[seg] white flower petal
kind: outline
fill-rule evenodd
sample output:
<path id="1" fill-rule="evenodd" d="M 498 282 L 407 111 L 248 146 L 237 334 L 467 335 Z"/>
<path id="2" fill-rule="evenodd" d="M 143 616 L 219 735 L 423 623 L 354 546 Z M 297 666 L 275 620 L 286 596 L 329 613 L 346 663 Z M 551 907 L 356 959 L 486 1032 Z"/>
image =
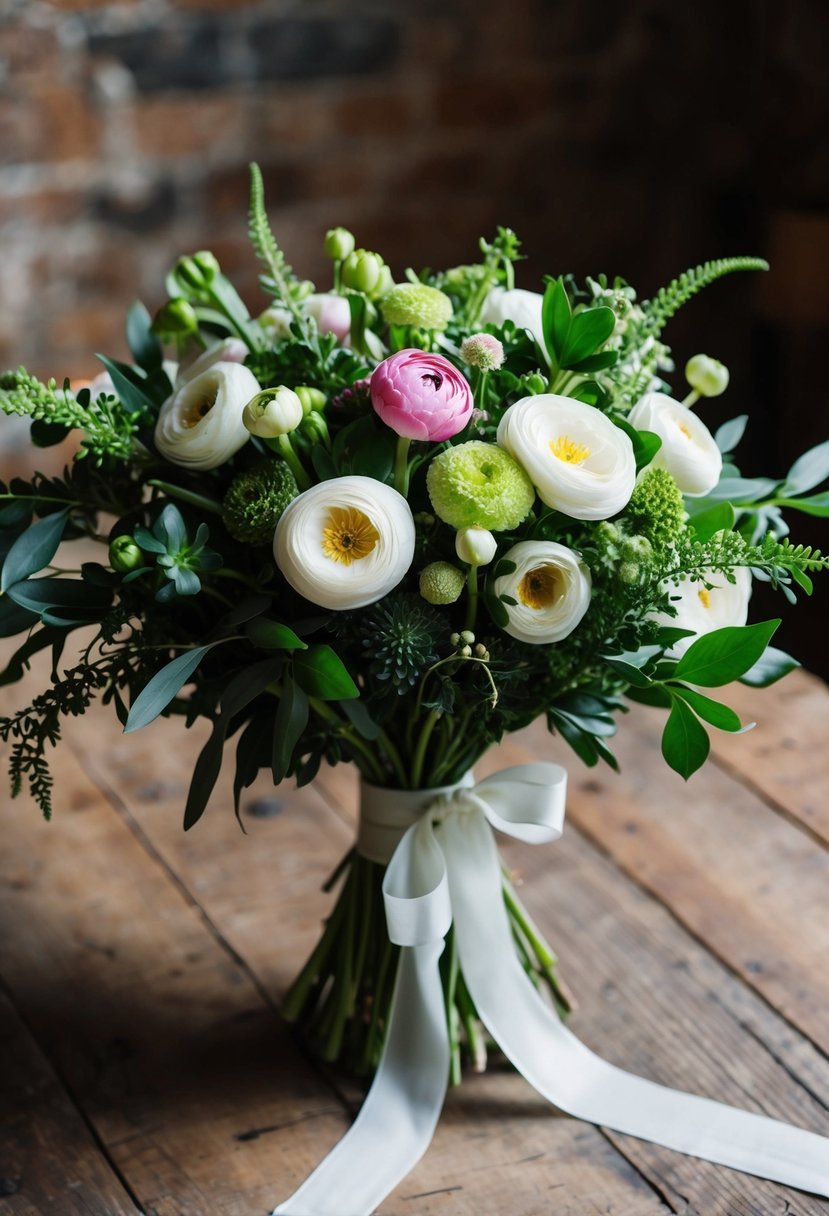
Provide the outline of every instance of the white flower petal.
<path id="1" fill-rule="evenodd" d="M 662 439 L 662 445 L 650 466 L 666 469 L 674 478 L 683 494 L 693 497 L 707 494 L 718 484 L 722 468 L 722 456 L 710 431 L 692 410 L 663 393 L 648 393 L 630 412 L 628 420 L 635 428 L 654 432 Z"/>
<path id="2" fill-rule="evenodd" d="M 736 581 L 729 584 L 724 575 L 712 572 L 706 574 L 705 581 L 686 579 L 678 586 L 666 585 L 671 602 L 678 611 L 674 618 L 665 613 L 655 614 L 654 618 L 662 625 L 694 631 L 699 636 L 724 627 L 746 625 L 753 578 L 747 568 L 738 568 L 733 571 Z M 669 652 L 669 657 L 679 658 L 696 639 L 689 636 L 676 642 Z"/>
<path id="3" fill-rule="evenodd" d="M 517 327 L 529 330 L 543 352 L 545 348 L 543 336 L 542 313 L 543 296 L 539 293 L 520 289 L 507 290 L 497 286 L 489 292 L 484 302 L 479 318 L 481 324 L 501 325 L 506 321 L 512 321 Z"/>
<path id="4" fill-rule="evenodd" d="M 515 563 L 515 571 L 495 579 L 494 588 L 495 597 L 505 595 L 517 601 L 515 605 L 505 604 L 509 619 L 504 631 L 522 642 L 533 644 L 550 644 L 566 638 L 581 622 L 590 604 L 592 583 L 589 571 L 576 552 L 558 543 L 545 541 L 524 541 L 517 544 L 504 555 L 503 560 Z"/>
<path id="5" fill-rule="evenodd" d="M 293 588 L 307 600 L 322 607 L 337 610 L 353 609 L 376 602 L 396 587 L 408 572 L 414 558 L 415 524 L 408 503 L 395 489 L 372 478 L 360 476 L 347 476 L 326 481 L 312 487 L 291 502 L 279 520 L 274 540 L 274 556 L 279 569 Z M 371 551 L 347 564 L 329 557 L 324 548 L 324 530 L 329 526 L 333 509 L 354 509 L 367 518 L 377 535 Z"/>
<path id="6" fill-rule="evenodd" d="M 596 408 L 570 398 L 552 394 L 541 394 L 518 401 L 505 412 L 498 429 L 497 440 L 525 469 L 544 503 L 572 517 L 583 520 L 607 519 L 621 511 L 629 500 L 635 486 L 636 470 L 632 443 L 627 435 Z M 569 460 L 555 454 L 556 450 L 565 455 L 569 452 L 574 459 Z"/>
<path id="7" fill-rule="evenodd" d="M 244 408 L 249 400 L 260 391 L 260 385 L 250 370 L 240 364 L 218 362 L 180 387 L 161 407 L 155 429 L 155 443 L 161 455 L 172 463 L 198 470 L 212 469 L 224 463 L 247 442 L 250 436 L 242 420 Z"/>

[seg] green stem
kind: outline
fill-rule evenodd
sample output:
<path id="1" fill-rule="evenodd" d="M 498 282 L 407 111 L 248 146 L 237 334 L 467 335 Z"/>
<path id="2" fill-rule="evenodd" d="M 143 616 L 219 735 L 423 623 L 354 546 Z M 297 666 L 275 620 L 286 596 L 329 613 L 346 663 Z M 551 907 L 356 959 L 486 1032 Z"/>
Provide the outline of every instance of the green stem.
<path id="1" fill-rule="evenodd" d="M 282 1015 L 288 1023 L 295 1023 L 302 1013 L 311 990 L 321 973 L 340 928 L 345 908 L 344 900 L 340 898 L 327 921 L 323 934 L 302 970 L 288 991 L 281 1005 Z"/>
<path id="2" fill-rule="evenodd" d="M 385 751 L 394 770 L 396 777 L 400 784 L 400 788 L 405 788 L 408 780 L 406 770 L 404 766 L 398 749 L 393 743 L 384 729 L 380 728 L 378 731 L 377 740 Z"/>
<path id="3" fill-rule="evenodd" d="M 281 435 L 273 439 L 267 441 L 269 446 L 273 447 L 285 461 L 293 473 L 298 487 L 302 491 L 307 490 L 311 485 L 311 481 L 292 445 L 288 435 Z"/>
<path id="4" fill-rule="evenodd" d="M 470 566 L 467 576 L 467 592 L 468 596 L 467 609 L 465 624 L 465 629 L 473 632 L 477 614 L 478 602 L 478 566 Z"/>
<path id="5" fill-rule="evenodd" d="M 445 1010 L 450 1046 L 450 1085 L 461 1084 L 461 1068 L 459 1034 L 460 1020 L 455 1000 L 459 973 L 459 963 L 457 943 L 454 929 L 450 928 L 447 938 L 446 949 L 447 964 L 444 986 Z"/>
<path id="6" fill-rule="evenodd" d="M 171 497 L 197 507 L 210 513 L 221 516 L 223 512 L 220 504 L 214 500 L 205 496 L 162 480 L 152 479 L 146 483 Z"/>
<path id="7" fill-rule="evenodd" d="M 409 448 L 412 442 L 410 438 L 400 436 L 397 442 L 396 449 L 394 475 L 394 487 L 403 497 L 407 497 L 410 473 L 408 459 Z"/>
<path id="8" fill-rule="evenodd" d="M 682 404 L 690 409 L 699 399 L 701 395 L 697 390 L 693 390 L 682 400 L 681 404 Z"/>
<path id="9" fill-rule="evenodd" d="M 467 988 L 462 972 L 458 976 L 456 992 L 456 1003 L 466 1037 L 468 1050 L 474 1072 L 482 1073 L 486 1071 L 487 1057 L 486 1041 L 481 1032 L 481 1027 L 474 1004 Z"/>
<path id="10" fill-rule="evenodd" d="M 415 789 L 421 788 L 421 783 L 425 757 L 429 739 L 441 715 L 439 710 L 433 709 L 429 714 L 420 732 L 412 763 L 411 784 L 410 788 Z"/>

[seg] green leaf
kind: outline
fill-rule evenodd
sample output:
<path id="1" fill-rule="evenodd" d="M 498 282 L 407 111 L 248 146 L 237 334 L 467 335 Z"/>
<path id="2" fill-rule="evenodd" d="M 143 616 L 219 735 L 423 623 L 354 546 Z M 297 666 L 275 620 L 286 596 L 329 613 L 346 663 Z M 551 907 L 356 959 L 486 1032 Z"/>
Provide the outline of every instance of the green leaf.
<path id="1" fill-rule="evenodd" d="M 325 700 L 348 700 L 359 697 L 360 692 L 339 656 L 330 646 L 323 644 L 310 646 L 306 651 L 297 653 L 293 661 L 294 674 L 298 684 L 309 695 Z"/>
<path id="2" fill-rule="evenodd" d="M 542 327 L 545 345 L 555 367 L 559 367 L 561 363 L 561 354 L 567 340 L 572 319 L 572 314 L 568 296 L 561 278 L 549 282 L 545 290 L 542 305 Z"/>
<path id="3" fill-rule="evenodd" d="M 792 465 L 786 477 L 781 493 L 785 495 L 795 495 L 804 493 L 829 478 L 829 439 L 806 452 Z"/>
<path id="4" fill-rule="evenodd" d="M 47 516 L 31 526 L 17 538 L 6 557 L 0 578 L 0 591 L 5 592 L 12 586 L 38 572 L 50 563 L 56 552 L 62 538 L 68 519 L 68 511 L 64 510 Z"/>
<path id="5" fill-rule="evenodd" d="M 637 472 L 649 465 L 662 445 L 662 440 L 656 433 L 645 430 L 641 431 L 634 427 L 620 414 L 614 413 L 610 415 L 614 424 L 626 433 L 632 442 Z"/>
<path id="6" fill-rule="evenodd" d="M 340 708 L 361 736 L 370 741 L 374 741 L 379 735 L 380 727 L 371 716 L 363 701 L 359 700 L 345 700 L 340 702 Z"/>
<path id="7" fill-rule="evenodd" d="M 162 365 L 162 346 L 151 330 L 152 319 L 146 307 L 139 301 L 135 301 L 128 311 L 126 321 L 126 334 L 128 345 L 136 363 L 147 372 L 159 369 Z"/>
<path id="8" fill-rule="evenodd" d="M 619 675 L 634 687 L 645 688 L 651 684 L 651 679 L 637 667 L 616 657 L 604 657 L 604 661 L 615 673 Z"/>
<path id="9" fill-rule="evenodd" d="M 50 422 L 44 419 L 36 419 L 31 423 L 30 434 L 32 442 L 36 447 L 44 448 L 56 445 L 62 442 L 70 432 L 70 428 L 63 423 Z"/>
<path id="10" fill-rule="evenodd" d="M 263 649 L 283 649 L 287 650 L 308 649 L 307 645 L 288 626 L 266 618 L 258 617 L 248 623 L 246 629 L 247 636 L 254 646 Z"/>
<path id="11" fill-rule="evenodd" d="M 37 614 L 18 605 L 10 597 L 2 597 L 0 601 L 0 638 L 11 637 L 28 629 L 39 619 Z"/>
<path id="12" fill-rule="evenodd" d="M 739 678 L 757 662 L 780 623 L 780 619 L 744 626 L 729 626 L 715 630 L 698 638 L 683 654 L 673 672 L 675 678 L 706 687 L 718 687 Z"/>
<path id="13" fill-rule="evenodd" d="M 654 684 L 646 688 L 630 687 L 625 694 L 629 700 L 649 706 L 662 709 L 669 708 L 672 702 L 670 695 L 662 685 Z"/>
<path id="14" fill-rule="evenodd" d="M 731 502 L 726 501 L 715 504 L 692 518 L 692 524 L 695 534 L 694 539 L 704 543 L 718 532 L 732 530 L 735 520 L 735 512 Z"/>
<path id="15" fill-rule="evenodd" d="M 272 772 L 274 783 L 278 784 L 284 779 L 291 764 L 294 749 L 307 725 L 309 717 L 309 701 L 307 695 L 289 675 L 285 677 L 274 722 L 272 753 Z"/>
<path id="16" fill-rule="evenodd" d="M 795 509 L 812 516 L 821 517 L 829 517 L 829 491 L 805 498 L 778 498 L 778 505 L 786 509 Z"/>
<path id="17" fill-rule="evenodd" d="M 242 790 L 250 786 L 255 779 L 261 766 L 260 761 L 271 738 L 273 730 L 273 722 L 267 717 L 256 715 L 247 725 L 240 735 L 236 751 L 236 768 L 233 787 L 234 813 L 243 831 L 245 830 L 240 817 L 240 802 Z"/>
<path id="18" fill-rule="evenodd" d="M 612 309 L 604 306 L 599 306 L 576 313 L 572 318 L 568 334 L 561 353 L 560 367 L 570 368 L 594 354 L 612 334 L 616 323 L 616 316 Z"/>
<path id="19" fill-rule="evenodd" d="M 149 724 L 167 707 L 197 668 L 205 654 L 210 650 L 215 643 L 187 650 L 157 672 L 137 697 L 132 706 L 123 733 L 133 732 Z"/>
<path id="20" fill-rule="evenodd" d="M 617 364 L 620 354 L 615 350 L 605 350 L 597 353 L 576 363 L 568 364 L 570 370 L 582 373 L 588 373 L 606 369 Z"/>
<path id="21" fill-rule="evenodd" d="M 154 412 L 154 402 L 140 385 L 140 378 L 136 372 L 127 365 L 110 359 L 102 354 L 95 355 L 111 376 L 115 390 L 117 396 L 130 412 L 137 413 Z"/>
<path id="22" fill-rule="evenodd" d="M 96 587 L 77 579 L 46 577 L 24 580 L 9 587 L 6 594 L 19 605 L 41 616 L 50 609 L 84 609 L 86 614 L 79 619 L 90 619 L 88 614 L 106 609 L 112 601 L 112 591 L 106 588 Z"/>
<path id="23" fill-rule="evenodd" d="M 706 722 L 718 729 L 734 733 L 745 729 L 738 715 L 733 709 L 706 696 L 686 686 L 671 686 L 671 692 L 690 705 L 697 715 Z"/>
<path id="24" fill-rule="evenodd" d="M 795 659 L 783 651 L 769 646 L 753 666 L 740 676 L 740 682 L 752 687 L 763 688 L 770 686 L 796 668 L 800 667 L 800 663 Z"/>
<path id="25" fill-rule="evenodd" d="M 809 575 L 804 571 L 792 565 L 789 572 L 794 580 L 804 591 L 808 595 L 813 594 L 813 582 Z"/>
<path id="26" fill-rule="evenodd" d="M 737 447 L 745 431 L 749 416 L 745 414 L 736 417 L 722 424 L 717 430 L 714 436 L 717 445 L 721 453 L 729 454 Z"/>
<path id="27" fill-rule="evenodd" d="M 703 765 L 709 754 L 710 744 L 707 733 L 694 713 L 685 702 L 678 697 L 674 697 L 668 719 L 663 732 L 661 748 L 663 756 L 669 766 L 686 780 Z"/>
<path id="28" fill-rule="evenodd" d="M 703 498 L 695 498 L 686 499 L 686 508 L 691 517 L 707 509 L 713 502 L 728 501 L 738 505 L 742 503 L 762 500 L 773 494 L 779 483 L 769 478 L 752 478 L 724 477 L 712 491 Z"/>

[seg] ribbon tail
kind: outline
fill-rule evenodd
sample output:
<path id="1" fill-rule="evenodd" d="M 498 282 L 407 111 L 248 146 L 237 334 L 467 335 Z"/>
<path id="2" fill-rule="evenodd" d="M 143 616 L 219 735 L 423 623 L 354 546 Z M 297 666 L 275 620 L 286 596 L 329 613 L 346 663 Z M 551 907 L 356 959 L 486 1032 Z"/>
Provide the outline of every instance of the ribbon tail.
<path id="1" fill-rule="evenodd" d="M 507 1057 L 540 1094 L 569 1115 L 696 1157 L 829 1198 L 829 1138 L 694 1095 L 675 1091 L 625 1072 L 595 1055 L 570 1032 L 539 996 L 517 959 L 503 902 L 500 863 L 491 830 L 480 810 L 454 816 L 441 827 L 441 843 L 446 859 L 461 968 L 478 1013 Z"/>
<path id="2" fill-rule="evenodd" d="M 296 1192 L 273 1211 L 273 1216 L 368 1216 L 412 1169 L 428 1148 L 443 1106 L 449 1076 L 449 1047 L 442 988 L 438 965 L 444 942 L 440 940 L 422 945 L 402 948 L 383 1053 L 373 1084 L 352 1127 Z"/>

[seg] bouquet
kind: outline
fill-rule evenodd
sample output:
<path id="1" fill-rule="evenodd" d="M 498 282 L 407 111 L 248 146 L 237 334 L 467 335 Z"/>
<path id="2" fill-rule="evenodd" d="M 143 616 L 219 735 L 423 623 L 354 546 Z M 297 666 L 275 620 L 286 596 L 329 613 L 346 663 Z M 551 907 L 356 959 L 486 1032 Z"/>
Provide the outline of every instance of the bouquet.
<path id="1" fill-rule="evenodd" d="M 2 673 L 4 684 L 19 679 L 37 651 L 52 651 L 52 684 L 28 707 L 0 722 L 15 794 L 25 782 L 47 817 L 55 800 L 47 759 L 65 714 L 82 715 L 98 695 L 132 732 L 163 714 L 210 720 L 212 731 L 195 767 L 183 816 L 189 830 L 204 813 L 230 739 L 235 749 L 234 807 L 261 769 L 308 784 L 324 763 L 357 765 L 369 808 L 398 790 L 401 805 L 420 810 L 467 788 L 475 761 L 503 736 L 542 717 L 586 765 L 617 765 L 610 741 L 629 700 L 665 710 L 662 755 L 686 779 L 707 759 L 709 728 L 739 733 L 745 726 L 714 690 L 736 679 L 763 688 L 797 665 L 770 645 L 778 620 L 747 623 L 752 582 L 767 581 L 791 602 L 829 559 L 788 537 L 787 513 L 828 516 L 829 442 L 803 455 L 783 477 L 742 477 L 733 457 L 748 419 L 733 417 L 711 431 L 695 409 L 726 392 L 729 371 L 706 354 L 688 361 L 683 388 L 662 335 L 667 322 L 697 291 L 730 272 L 768 269 L 757 257 L 724 258 L 693 268 L 643 303 L 623 278 L 550 276 L 539 293 L 514 287 L 520 241 L 501 227 L 472 264 L 394 279 L 387 264 L 340 227 L 326 233 L 333 283 L 322 293 L 294 273 L 268 225 L 260 172 L 253 165 L 249 231 L 269 305 L 254 319 L 210 252 L 179 258 L 167 277 L 168 300 L 153 317 L 138 303 L 126 317 L 132 363 L 101 357 L 102 371 L 89 384 L 41 383 L 22 369 L 0 377 L 2 410 L 31 417 L 32 441 L 43 448 L 78 433 L 77 455 L 63 474 L 0 485 L 0 634 L 23 637 Z M 386 863 L 400 835 L 381 814 L 379 828 L 395 837 L 385 849 L 376 821 L 330 879 L 340 892 L 319 944 L 285 1000 L 285 1012 L 320 1056 L 362 1074 L 377 1068 L 389 1027 L 399 948 L 387 934 L 382 891 Z M 450 926 L 440 966 L 452 1080 L 460 1079 L 462 1054 L 483 1069 L 488 1038 Z M 553 956 L 503 873 L 500 889 L 518 963 L 563 1015 L 569 1002 Z M 65 557 L 64 542 L 87 542 L 79 568 Z M 66 643 L 81 630 L 80 658 L 67 664 Z"/>

